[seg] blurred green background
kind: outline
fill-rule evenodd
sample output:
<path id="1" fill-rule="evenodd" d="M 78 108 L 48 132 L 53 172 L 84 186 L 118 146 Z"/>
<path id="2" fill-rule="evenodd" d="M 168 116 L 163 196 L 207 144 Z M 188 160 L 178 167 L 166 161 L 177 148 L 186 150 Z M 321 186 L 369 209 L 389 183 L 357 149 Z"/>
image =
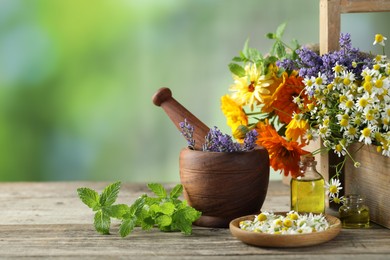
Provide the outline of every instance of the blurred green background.
<path id="1" fill-rule="evenodd" d="M 272 44 L 264 35 L 275 30 L 283 21 L 289 23 L 284 38 L 289 41 L 294 37 L 301 43 L 317 43 L 319 38 L 319 3 L 314 0 L 105 0 L 0 0 L 0 181 L 114 180 L 141 182 L 179 182 L 178 159 L 179 151 L 187 144 L 161 109 L 152 105 L 151 98 L 157 89 L 164 86 L 171 88 L 174 97 L 209 126 L 217 126 L 225 132 L 230 133 L 219 105 L 220 96 L 226 94 L 232 81 L 227 65 L 242 47 L 246 39 L 250 38 L 250 45 L 266 53 Z M 374 14 L 350 14 L 342 16 L 342 32 L 352 32 L 353 44 L 365 50 L 372 48 L 373 36 L 379 32 L 390 38 L 390 18 L 387 12 Z M 280 178 L 279 173 L 272 173 L 272 179 Z"/>

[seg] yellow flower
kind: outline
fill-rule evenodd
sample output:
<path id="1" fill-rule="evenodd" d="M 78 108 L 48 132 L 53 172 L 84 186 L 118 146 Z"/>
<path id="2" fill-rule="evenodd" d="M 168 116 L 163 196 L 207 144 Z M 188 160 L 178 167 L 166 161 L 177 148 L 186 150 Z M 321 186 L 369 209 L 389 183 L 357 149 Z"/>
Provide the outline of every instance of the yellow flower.
<path id="1" fill-rule="evenodd" d="M 375 42 L 374 40 L 373 45 L 378 44 L 383 45 L 381 46 L 385 46 L 385 42 L 384 41 L 388 39 L 381 34 L 376 34 L 375 37 Z"/>
<path id="2" fill-rule="evenodd" d="M 288 140 L 297 141 L 300 137 L 302 141 L 303 139 L 303 137 L 309 127 L 308 121 L 304 119 L 301 119 L 299 115 L 297 114 L 295 114 L 293 118 L 288 125 L 287 124 L 285 135 Z"/>
<path id="3" fill-rule="evenodd" d="M 232 97 L 239 105 L 249 105 L 252 111 L 254 106 L 263 102 L 263 98 L 262 96 L 270 93 L 268 87 L 273 83 L 272 76 L 273 75 L 272 71 L 266 75 L 262 75 L 260 71 L 255 64 L 245 66 L 245 76 L 241 77 L 233 74 L 234 83 L 229 90 L 233 92 Z"/>
<path id="4" fill-rule="evenodd" d="M 247 116 L 241 106 L 232 99 L 229 95 L 226 95 L 221 97 L 221 109 L 225 116 L 226 117 L 228 126 L 231 127 L 233 133 L 236 129 L 237 129 L 237 127 L 241 125 L 245 126 L 248 125 L 248 120 Z"/>

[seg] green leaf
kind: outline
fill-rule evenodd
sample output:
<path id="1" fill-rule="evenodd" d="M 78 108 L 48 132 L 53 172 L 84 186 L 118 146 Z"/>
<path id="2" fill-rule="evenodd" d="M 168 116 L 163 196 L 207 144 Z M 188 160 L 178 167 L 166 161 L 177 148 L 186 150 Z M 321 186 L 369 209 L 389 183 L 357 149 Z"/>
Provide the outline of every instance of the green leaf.
<path id="1" fill-rule="evenodd" d="M 184 218 L 182 214 L 178 212 L 178 213 L 173 215 L 172 218 L 172 225 L 171 229 L 174 230 L 178 230 L 182 232 L 187 235 L 190 235 L 192 232 L 192 222 Z"/>
<path id="2" fill-rule="evenodd" d="M 117 182 L 109 185 L 105 188 L 100 196 L 100 205 L 103 206 L 110 206 L 116 201 L 119 191 L 121 182 Z"/>
<path id="3" fill-rule="evenodd" d="M 120 219 L 124 216 L 123 215 L 129 211 L 129 206 L 128 206 L 124 204 L 116 204 L 118 205 L 114 205 L 104 208 L 104 212 L 111 217 L 115 218 Z"/>
<path id="4" fill-rule="evenodd" d="M 147 217 L 143 218 L 143 219 L 141 223 L 141 226 L 143 230 L 148 230 L 152 229 L 155 224 L 155 222 L 153 218 L 151 217 Z"/>
<path id="5" fill-rule="evenodd" d="M 246 73 L 245 74 L 245 69 L 241 66 L 235 63 L 230 63 L 228 66 L 230 71 L 234 74 L 240 77 L 244 77 Z"/>
<path id="6" fill-rule="evenodd" d="M 277 41 L 275 45 L 276 47 L 276 53 L 279 58 L 285 57 L 286 55 L 286 51 L 284 45 L 281 43 L 283 42 Z"/>
<path id="7" fill-rule="evenodd" d="M 183 209 L 182 209 L 180 213 L 184 219 L 185 219 L 191 222 L 191 223 L 198 219 L 201 215 L 201 212 L 191 207 L 187 207 Z"/>
<path id="8" fill-rule="evenodd" d="M 266 36 L 268 39 L 275 39 L 276 38 L 276 34 L 274 33 L 267 33 Z"/>
<path id="9" fill-rule="evenodd" d="M 255 62 L 261 58 L 261 54 L 260 53 L 257 49 L 251 48 L 249 49 L 249 53 L 250 61 L 251 59 L 254 63 Z"/>
<path id="10" fill-rule="evenodd" d="M 173 203 L 169 202 L 166 202 L 160 205 L 160 212 L 166 215 L 172 215 L 175 210 L 175 205 Z"/>
<path id="11" fill-rule="evenodd" d="M 183 186 L 180 184 L 176 185 L 171 191 L 169 197 L 172 199 L 176 199 L 182 194 L 183 190 Z"/>
<path id="12" fill-rule="evenodd" d="M 155 183 L 149 183 L 148 186 L 149 189 L 153 192 L 160 198 L 166 198 L 167 194 L 165 189 L 161 184 Z"/>
<path id="13" fill-rule="evenodd" d="M 249 56 L 248 50 L 249 48 L 249 38 L 245 41 L 244 46 L 242 52 L 242 53 L 244 56 L 244 57 L 248 58 Z"/>
<path id="14" fill-rule="evenodd" d="M 145 204 L 145 195 L 144 195 L 140 197 L 130 206 L 128 213 L 129 212 L 130 215 L 136 215 L 136 216 L 140 214 Z"/>
<path id="15" fill-rule="evenodd" d="M 161 230 L 161 227 L 165 227 L 170 226 L 172 222 L 172 218 L 170 216 L 166 215 L 162 215 L 160 216 L 156 219 L 156 223 L 159 227 Z"/>
<path id="16" fill-rule="evenodd" d="M 100 210 L 95 214 L 94 221 L 94 225 L 96 230 L 100 233 L 105 234 L 109 234 L 109 230 L 110 226 L 111 223 L 110 218 L 107 214 L 104 214 L 104 212 Z"/>
<path id="17" fill-rule="evenodd" d="M 243 62 L 243 58 L 241 57 L 237 57 L 237 56 L 233 58 L 232 61 L 237 62 Z"/>
<path id="18" fill-rule="evenodd" d="M 280 39 L 283 36 L 287 23 L 283 23 L 279 25 L 276 31 L 276 37 Z"/>
<path id="19" fill-rule="evenodd" d="M 296 39 L 293 39 L 291 42 L 291 47 L 294 52 L 299 48 L 300 48 L 300 45 Z"/>
<path id="20" fill-rule="evenodd" d="M 78 188 L 77 191 L 80 198 L 82 202 L 88 206 L 88 207 L 93 209 L 95 212 L 99 207 L 99 196 L 97 192 L 91 189 L 87 188 Z"/>
<path id="21" fill-rule="evenodd" d="M 134 229 L 137 219 L 134 215 L 132 218 L 127 219 L 123 220 L 119 228 L 119 232 L 121 236 L 121 237 L 125 237 L 129 235 Z"/>

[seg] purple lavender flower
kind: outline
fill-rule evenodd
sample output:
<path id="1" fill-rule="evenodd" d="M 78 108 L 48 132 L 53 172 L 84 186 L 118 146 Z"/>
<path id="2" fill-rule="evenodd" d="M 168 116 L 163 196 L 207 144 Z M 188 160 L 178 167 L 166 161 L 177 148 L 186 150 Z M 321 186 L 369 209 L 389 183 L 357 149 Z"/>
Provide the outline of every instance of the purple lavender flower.
<path id="1" fill-rule="evenodd" d="M 373 64 L 372 59 L 355 48 L 352 47 L 350 34 L 341 34 L 339 42 L 340 44 L 340 50 L 327 53 L 321 56 L 312 50 L 305 47 L 297 50 L 298 58 L 297 60 L 286 59 L 277 63 L 278 66 L 283 67 L 286 71 L 299 70 L 300 77 L 317 77 L 319 72 L 327 76 L 328 82 L 323 82 L 327 84 L 334 80 L 334 77 L 333 67 L 337 64 L 344 66 L 358 77 L 357 80 L 361 80 L 360 76 L 363 69 L 367 67 L 372 67 Z M 352 64 L 356 64 L 355 68 Z"/>
<path id="2" fill-rule="evenodd" d="M 231 136 L 227 134 L 223 134 L 217 127 L 212 128 L 209 132 L 205 137 L 205 141 L 202 147 L 202 151 L 223 152 L 231 152 L 246 151 L 251 150 L 255 147 L 256 143 L 257 135 L 257 131 L 253 130 L 248 132 L 245 137 L 243 146 L 233 140 Z M 182 135 L 186 138 L 189 148 L 194 149 L 195 144 L 195 140 L 193 138 L 194 127 L 190 124 L 189 124 L 185 118 L 184 122 L 180 122 L 179 125 L 180 126 Z"/>
<path id="3" fill-rule="evenodd" d="M 255 147 L 258 134 L 256 130 L 252 129 L 254 130 L 249 131 L 246 135 L 244 139 L 244 142 L 243 151 L 246 151 L 254 149 L 254 147 Z"/>
<path id="4" fill-rule="evenodd" d="M 184 119 L 184 122 L 180 122 L 179 125 L 180 126 L 182 135 L 184 136 L 187 141 L 188 145 L 188 146 L 190 149 L 194 149 L 195 144 L 195 140 L 193 138 L 194 127 L 190 124 L 188 123 L 186 119 Z"/>

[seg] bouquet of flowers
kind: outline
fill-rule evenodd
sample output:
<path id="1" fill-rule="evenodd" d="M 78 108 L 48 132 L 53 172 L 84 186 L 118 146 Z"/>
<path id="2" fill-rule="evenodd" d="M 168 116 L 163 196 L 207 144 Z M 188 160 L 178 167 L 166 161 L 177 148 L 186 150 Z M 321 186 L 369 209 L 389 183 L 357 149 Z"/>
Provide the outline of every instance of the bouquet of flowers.
<path id="1" fill-rule="evenodd" d="M 327 184 L 327 191 L 331 200 L 340 203 L 339 192 L 342 188 L 338 179 L 347 157 L 353 160 L 353 152 L 348 149 L 350 144 L 358 142 L 364 145 L 376 145 L 378 152 L 390 157 L 390 64 L 384 52 L 385 38 L 382 34 L 376 34 L 374 44 L 382 45 L 383 52 L 380 56 L 360 52 L 357 48 L 352 48 L 350 34 L 340 34 L 340 50 L 321 55 L 312 47 L 301 47 L 295 39 L 289 46 L 281 40 L 287 24 L 281 24 L 275 33 L 269 33 L 266 37 L 275 40 L 270 53 L 264 57 L 258 50 L 248 47 L 248 41 L 238 57 L 234 57 L 229 67 L 234 81 L 230 88 L 231 93 L 221 98 L 221 107 L 235 138 L 239 140 L 249 131 L 253 129 L 258 131 L 257 144 L 265 147 L 269 151 L 270 163 L 274 170 L 281 170 L 286 175 L 296 177 L 299 173 L 298 161 L 301 155 L 310 153 L 303 148 L 310 142 L 320 138 L 323 145 L 321 149 L 311 153 L 327 152 L 331 151 L 344 158 L 336 167 L 336 173 Z M 360 167 L 359 162 L 354 161 L 355 167 Z"/>

